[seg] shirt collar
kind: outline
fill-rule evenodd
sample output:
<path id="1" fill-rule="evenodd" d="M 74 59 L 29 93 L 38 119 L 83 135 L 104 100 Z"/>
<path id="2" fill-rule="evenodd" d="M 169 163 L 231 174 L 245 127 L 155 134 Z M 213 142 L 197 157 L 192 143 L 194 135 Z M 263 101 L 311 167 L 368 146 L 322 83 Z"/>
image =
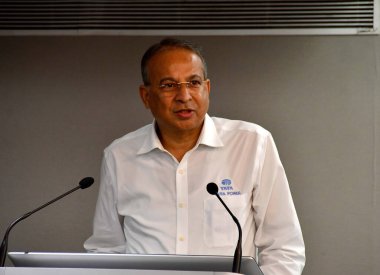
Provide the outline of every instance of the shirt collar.
<path id="1" fill-rule="evenodd" d="M 155 126 L 156 124 L 155 119 L 149 126 L 147 129 L 147 133 L 145 136 L 143 143 L 141 147 L 137 153 L 137 155 L 144 154 L 149 152 L 157 148 L 157 149 L 164 150 L 164 149 L 159 139 L 155 130 Z"/>
<path id="2" fill-rule="evenodd" d="M 224 146 L 222 141 L 220 138 L 215 126 L 214 122 L 211 117 L 207 114 L 206 113 L 203 128 L 198 141 L 197 145 L 202 144 L 211 147 L 222 147 Z"/>
<path id="3" fill-rule="evenodd" d="M 199 144 L 205 145 L 211 147 L 220 147 L 224 146 L 218 134 L 214 123 L 210 116 L 206 113 L 203 126 L 199 139 L 195 147 L 199 147 Z M 147 134 L 143 143 L 141 147 L 137 153 L 138 155 L 147 153 L 155 149 L 159 149 L 160 150 L 165 151 L 157 135 L 155 128 L 156 122 L 154 121 L 147 130 Z"/>

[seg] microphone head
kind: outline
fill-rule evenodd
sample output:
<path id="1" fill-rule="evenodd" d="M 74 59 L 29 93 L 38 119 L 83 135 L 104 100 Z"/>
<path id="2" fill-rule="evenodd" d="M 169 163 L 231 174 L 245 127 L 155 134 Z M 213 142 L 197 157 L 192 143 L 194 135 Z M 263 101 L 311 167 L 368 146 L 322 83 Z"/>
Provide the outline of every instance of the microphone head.
<path id="1" fill-rule="evenodd" d="M 212 183 L 207 184 L 207 189 L 208 193 L 212 195 L 216 195 L 218 192 L 218 187 L 215 183 L 211 182 Z"/>
<path id="2" fill-rule="evenodd" d="M 85 177 L 87 178 L 83 178 L 79 183 L 80 188 L 83 189 L 90 187 L 94 182 L 94 178 L 90 177 Z"/>

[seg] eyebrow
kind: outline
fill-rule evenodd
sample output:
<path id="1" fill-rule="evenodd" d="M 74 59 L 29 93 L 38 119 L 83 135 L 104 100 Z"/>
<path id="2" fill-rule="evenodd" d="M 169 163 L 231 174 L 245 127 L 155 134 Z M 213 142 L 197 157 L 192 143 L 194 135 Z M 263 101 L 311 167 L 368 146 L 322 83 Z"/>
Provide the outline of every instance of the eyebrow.
<path id="1" fill-rule="evenodd" d="M 161 79 L 159 83 L 161 83 L 167 81 L 172 81 L 177 83 L 178 81 L 175 79 L 171 77 L 166 77 L 162 79 Z M 198 78 L 203 79 L 203 77 L 197 74 L 194 74 L 187 78 L 187 82 L 188 80 L 192 80 Z"/>

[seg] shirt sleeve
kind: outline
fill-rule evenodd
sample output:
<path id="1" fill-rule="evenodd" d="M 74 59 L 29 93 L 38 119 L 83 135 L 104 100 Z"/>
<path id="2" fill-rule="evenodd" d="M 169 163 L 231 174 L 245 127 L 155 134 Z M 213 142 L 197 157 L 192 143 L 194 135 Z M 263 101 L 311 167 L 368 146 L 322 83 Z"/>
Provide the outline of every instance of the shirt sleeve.
<path id="1" fill-rule="evenodd" d="M 123 231 L 123 217 L 118 214 L 117 207 L 117 188 L 114 176 L 109 168 L 106 156 L 104 156 L 102 161 L 100 177 L 100 183 L 98 199 L 97 201 L 93 226 L 93 235 L 85 241 L 84 248 L 89 252 L 114 253 L 125 253 L 126 245 L 126 240 Z"/>
<path id="2" fill-rule="evenodd" d="M 262 270 L 265 275 L 292 275 L 301 274 L 305 263 L 305 247 L 300 226 L 290 191 L 289 185 L 274 142 L 272 137 L 269 133 L 263 145 L 263 156 L 261 166 L 261 173 L 257 189 L 254 194 L 253 205 L 256 227 L 255 244 L 258 249 L 258 261 Z"/>

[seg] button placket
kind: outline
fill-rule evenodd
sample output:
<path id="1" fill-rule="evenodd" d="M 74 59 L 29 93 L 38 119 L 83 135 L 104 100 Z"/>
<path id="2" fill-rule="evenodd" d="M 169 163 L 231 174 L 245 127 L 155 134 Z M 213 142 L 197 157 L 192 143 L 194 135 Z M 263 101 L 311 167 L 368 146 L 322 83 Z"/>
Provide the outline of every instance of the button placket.
<path id="1" fill-rule="evenodd" d="M 186 206 L 188 203 L 188 185 L 186 169 L 187 165 L 187 161 L 183 159 L 177 169 L 176 178 L 176 185 L 177 207 L 177 231 L 176 254 L 186 254 L 188 251 L 188 209 Z"/>

